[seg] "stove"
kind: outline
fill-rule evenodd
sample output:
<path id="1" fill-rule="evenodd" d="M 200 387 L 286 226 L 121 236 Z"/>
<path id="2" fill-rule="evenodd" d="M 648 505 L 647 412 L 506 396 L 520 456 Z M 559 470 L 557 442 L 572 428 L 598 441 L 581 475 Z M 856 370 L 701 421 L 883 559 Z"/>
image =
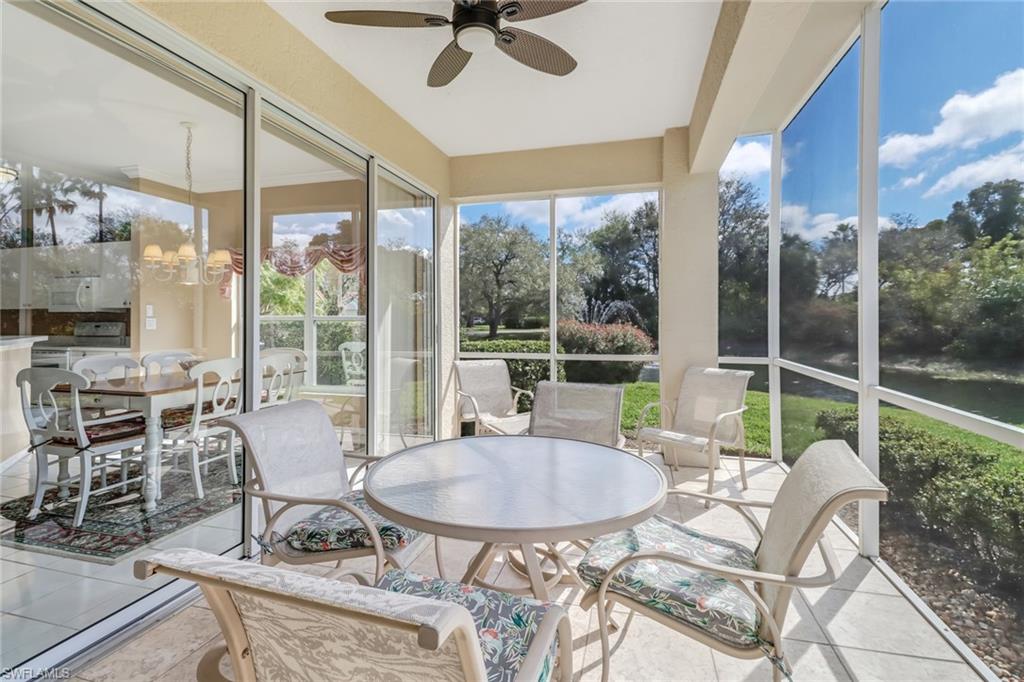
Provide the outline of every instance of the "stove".
<path id="1" fill-rule="evenodd" d="M 76 322 L 73 336 L 51 336 L 45 341 L 34 343 L 32 351 L 32 366 L 68 369 L 79 359 L 89 354 L 108 353 L 124 354 L 130 350 L 124 322 Z"/>

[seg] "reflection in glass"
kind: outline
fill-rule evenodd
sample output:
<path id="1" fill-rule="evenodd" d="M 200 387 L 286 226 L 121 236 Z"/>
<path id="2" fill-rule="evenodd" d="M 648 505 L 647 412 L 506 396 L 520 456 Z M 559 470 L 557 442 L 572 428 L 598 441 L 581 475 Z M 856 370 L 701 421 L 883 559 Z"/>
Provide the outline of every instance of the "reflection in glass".
<path id="1" fill-rule="evenodd" d="M 380 455 L 433 439 L 435 433 L 434 414 L 434 211 L 433 198 L 386 171 L 380 171 L 377 185 L 377 227 L 374 318 L 375 342 L 374 374 L 370 389 L 376 391 L 376 454 Z"/>
<path id="2" fill-rule="evenodd" d="M 860 41 L 854 44 L 782 133 L 784 174 L 782 184 L 780 275 L 780 342 L 782 357 L 851 377 L 857 377 L 857 306 L 858 114 Z"/>

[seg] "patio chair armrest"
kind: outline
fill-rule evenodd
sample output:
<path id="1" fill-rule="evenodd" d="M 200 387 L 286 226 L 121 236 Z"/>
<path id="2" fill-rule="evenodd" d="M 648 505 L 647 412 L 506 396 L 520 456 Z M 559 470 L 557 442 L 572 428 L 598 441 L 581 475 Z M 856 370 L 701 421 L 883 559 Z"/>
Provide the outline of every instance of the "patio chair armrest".
<path id="1" fill-rule="evenodd" d="M 752 508 L 771 509 L 773 503 L 755 501 L 741 500 L 702 493 L 673 489 L 667 492 L 667 497 L 672 495 L 686 497 L 692 497 L 702 501 L 722 504 L 732 509 L 742 516 L 749 526 L 755 531 L 759 538 L 764 535 L 764 529 L 760 521 L 747 509 Z"/>
<path id="2" fill-rule="evenodd" d="M 348 480 L 350 487 L 355 485 L 361 472 L 364 476 L 369 468 L 385 457 L 380 456 L 368 455 L 349 455 L 350 458 L 363 460 L 357 466 L 350 476 Z"/>
<path id="3" fill-rule="evenodd" d="M 517 401 L 519 396 L 524 394 L 529 396 L 532 400 L 534 397 L 534 393 L 531 391 L 513 386 L 512 385 L 513 393 L 513 400 Z"/>
<path id="4" fill-rule="evenodd" d="M 746 405 L 744 405 L 738 409 L 718 414 L 709 432 L 708 439 L 709 444 L 714 443 L 717 430 L 718 430 L 723 422 L 730 418 L 739 417 L 748 409 Z M 742 420 L 740 417 L 740 432 L 742 432 Z"/>
<path id="5" fill-rule="evenodd" d="M 467 399 L 470 403 L 472 407 L 475 420 L 479 421 L 481 417 L 479 406 L 477 400 L 471 395 L 461 390 L 457 390 L 456 395 L 461 398 Z M 461 406 L 459 410 L 461 417 Z"/>
<path id="6" fill-rule="evenodd" d="M 377 562 L 375 574 L 375 582 L 383 576 L 386 559 L 383 548 L 383 542 L 374 523 L 367 517 L 365 513 L 346 501 L 334 498 L 316 498 L 274 493 L 257 488 L 254 481 L 249 481 L 244 488 L 245 492 L 252 496 L 263 500 L 284 503 L 267 520 L 262 536 L 263 542 L 269 544 L 273 538 L 272 533 L 277 522 L 286 510 L 299 506 L 333 506 L 344 510 L 357 519 L 366 530 L 370 538 Z"/>
<path id="7" fill-rule="evenodd" d="M 675 417 L 675 410 L 674 403 L 666 401 L 655 401 L 644 405 L 640 413 L 637 424 L 637 431 L 638 433 L 644 426 L 647 416 L 651 409 L 658 407 L 664 407 L 668 409 L 671 421 L 674 421 Z"/>

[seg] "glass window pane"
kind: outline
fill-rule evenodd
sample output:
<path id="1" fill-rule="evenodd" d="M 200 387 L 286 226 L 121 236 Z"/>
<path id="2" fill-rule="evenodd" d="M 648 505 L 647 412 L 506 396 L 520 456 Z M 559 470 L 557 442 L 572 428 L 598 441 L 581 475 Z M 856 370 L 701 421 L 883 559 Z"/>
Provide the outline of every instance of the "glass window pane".
<path id="1" fill-rule="evenodd" d="M 546 200 L 463 205 L 459 206 L 460 240 L 459 283 L 460 305 L 460 349 L 469 352 L 548 352 L 550 348 L 549 317 L 550 203 Z"/>
<path id="2" fill-rule="evenodd" d="M 434 413 L 434 205 L 431 197 L 386 171 L 381 171 L 378 177 L 375 312 L 375 373 L 377 404 L 377 433 L 376 454 L 383 454 L 433 439 L 435 432 Z"/>
<path id="3" fill-rule="evenodd" d="M 300 320 L 274 321 L 263 320 L 260 324 L 260 339 L 263 349 L 284 348 L 302 348 L 304 344 L 304 322 Z"/>
<path id="4" fill-rule="evenodd" d="M 736 140 L 720 171 L 719 190 L 719 355 L 766 357 L 768 353 L 767 322 L 769 188 L 771 153 L 771 136 L 750 136 Z"/>
<path id="5" fill-rule="evenodd" d="M 315 321 L 316 333 L 316 383 L 320 385 L 365 387 L 367 375 L 367 357 L 366 326 L 364 321 L 319 320 Z"/>
<path id="6" fill-rule="evenodd" d="M 1024 84 L 1024 6 L 1020 3 L 922 3 L 894 0 L 882 12 L 879 177 L 880 236 L 879 241 L 879 304 L 881 383 L 888 387 L 1006 422 L 1024 425 L 1024 209 Z M 947 49 L 955 40 L 957 51 Z"/>
<path id="7" fill-rule="evenodd" d="M 659 208 L 657 192 L 558 198 L 555 207 L 558 245 L 558 343 L 562 352 L 574 354 L 609 354 L 642 355 L 656 353 L 658 329 L 658 260 Z"/>
<path id="8" fill-rule="evenodd" d="M 112 355 L 136 362 L 153 353 L 184 352 L 199 360 L 226 361 L 233 396 L 242 394 L 243 191 L 244 134 L 242 94 L 210 78 L 198 83 L 171 70 L 172 55 L 151 60 L 41 3 L 3 3 L 0 27 L 3 156 L 0 160 L 0 334 L 43 337 L 32 349 L 5 352 L 0 374 L 6 401 L 15 400 L 15 371 L 48 368 L 74 369 L 72 364 Z M 32 441 L 25 421 L 4 419 L 1 446 L 0 542 L 3 546 L 3 614 L 0 670 L 17 670 L 28 659 L 152 594 L 158 602 L 167 577 L 136 584 L 128 578 L 134 558 L 170 544 L 217 553 L 237 552 L 243 539 L 241 523 L 240 449 L 210 425 L 192 424 L 192 407 L 201 388 L 173 361 L 149 364 L 147 378 L 134 368 L 95 378 L 80 419 L 118 418 L 113 408 L 127 406 L 171 431 L 179 444 L 195 429 L 208 436 L 197 453 L 170 447 L 171 440 L 151 431 L 148 446 L 102 451 L 103 443 L 78 444 L 93 454 L 93 475 L 80 476 L 80 459 L 54 450 L 47 439 L 27 457 L 17 457 Z M 29 518 L 37 483 L 46 496 L 38 514 Z M 159 371 L 160 400 L 153 400 L 153 376 Z M 77 504 L 84 496 L 83 517 L 76 523 Z M 28 636 L 8 635 L 30 623 Z M 31 480 L 38 464 L 49 474 Z M 187 472 L 197 457 L 198 480 Z M 41 568 L 59 560 L 61 572 Z"/>
<path id="9" fill-rule="evenodd" d="M 780 272 L 780 342 L 782 357 L 851 377 L 857 377 L 857 266 L 859 41 L 854 44 L 782 134 L 783 154 Z"/>

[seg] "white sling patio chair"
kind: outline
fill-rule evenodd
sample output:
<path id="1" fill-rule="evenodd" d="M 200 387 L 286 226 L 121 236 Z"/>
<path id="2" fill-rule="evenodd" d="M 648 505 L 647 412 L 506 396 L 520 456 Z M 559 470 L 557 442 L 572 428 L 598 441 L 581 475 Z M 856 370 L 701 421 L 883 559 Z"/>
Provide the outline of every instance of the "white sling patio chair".
<path id="1" fill-rule="evenodd" d="M 666 448 L 677 448 L 706 456 L 708 464 L 707 494 L 711 494 L 714 489 L 715 471 L 718 465 L 720 446 L 738 449 L 742 489 L 748 489 L 745 459 L 745 434 L 742 415 L 746 408 L 744 401 L 748 383 L 754 372 L 749 371 L 696 367 L 691 367 L 686 372 L 676 401 L 672 403 L 663 401 L 648 404 L 642 409 L 637 426 L 639 456 L 644 457 L 644 442 L 660 444 L 674 487 L 675 483 L 674 472 L 679 463 L 667 455 Z M 662 407 L 668 415 L 669 428 L 644 427 L 648 411 Z"/>
<path id="2" fill-rule="evenodd" d="M 191 549 L 168 549 L 133 564 L 136 578 L 145 579 L 158 573 L 199 583 L 220 627 L 226 643 L 212 648 L 199 661 L 195 678 L 201 682 L 228 682 L 218 666 L 226 654 L 231 662 L 233 682 L 351 680 L 411 680 L 434 682 L 527 682 L 570 681 L 572 673 L 572 642 L 568 616 L 560 606 L 398 570 L 389 571 L 375 587 L 357 585 L 298 572 L 229 559 Z"/>
<path id="3" fill-rule="evenodd" d="M 504 360 L 461 360 L 454 363 L 459 386 L 457 394 L 460 398 L 459 411 L 462 421 L 474 421 L 476 435 L 488 431 L 501 435 L 522 435 L 528 431 L 530 423 L 530 413 L 517 413 L 518 398 L 522 395 L 534 396 L 531 391 L 512 386 L 507 365 Z"/>
<path id="4" fill-rule="evenodd" d="M 622 386 L 542 381 L 536 385 L 534 402 L 531 414 L 528 435 L 568 438 L 621 448 L 625 443 L 620 427 L 624 390 Z"/>
<path id="5" fill-rule="evenodd" d="M 602 645 L 603 680 L 608 680 L 610 652 L 608 634 L 609 609 L 616 603 L 643 615 L 728 655 L 748 659 L 768 656 L 774 665 L 773 680 L 789 674 L 781 635 L 793 588 L 826 586 L 835 582 L 841 570 L 824 530 L 842 506 L 858 500 L 885 501 L 888 489 L 866 468 L 843 440 L 815 442 L 802 454 L 782 484 L 774 502 L 755 502 L 672 489 L 667 494 L 721 503 L 740 513 L 761 539 L 753 552 L 744 545 L 693 530 L 684 524 L 658 515 L 631 529 L 596 538 L 576 569 L 578 574 L 590 587 L 580 602 L 585 610 L 597 604 Z M 802 568 L 816 543 L 827 568 L 820 576 L 801 577 Z M 770 509 L 764 528 L 749 509 Z"/>
<path id="6" fill-rule="evenodd" d="M 387 565 L 402 569 L 411 564 L 430 542 L 430 536 L 389 521 L 369 508 L 361 491 L 350 489 L 344 454 L 331 421 L 321 405 L 311 400 L 299 400 L 225 418 L 218 422 L 240 434 L 252 462 L 254 478 L 245 484 L 245 491 L 262 501 L 265 526 L 260 539 L 263 563 L 271 565 L 281 562 L 291 564 L 336 563 L 335 572 L 340 571 L 344 560 L 373 555 L 376 559 L 375 577 L 379 579 Z M 437 551 L 438 567 L 441 571 L 441 554 Z"/>

